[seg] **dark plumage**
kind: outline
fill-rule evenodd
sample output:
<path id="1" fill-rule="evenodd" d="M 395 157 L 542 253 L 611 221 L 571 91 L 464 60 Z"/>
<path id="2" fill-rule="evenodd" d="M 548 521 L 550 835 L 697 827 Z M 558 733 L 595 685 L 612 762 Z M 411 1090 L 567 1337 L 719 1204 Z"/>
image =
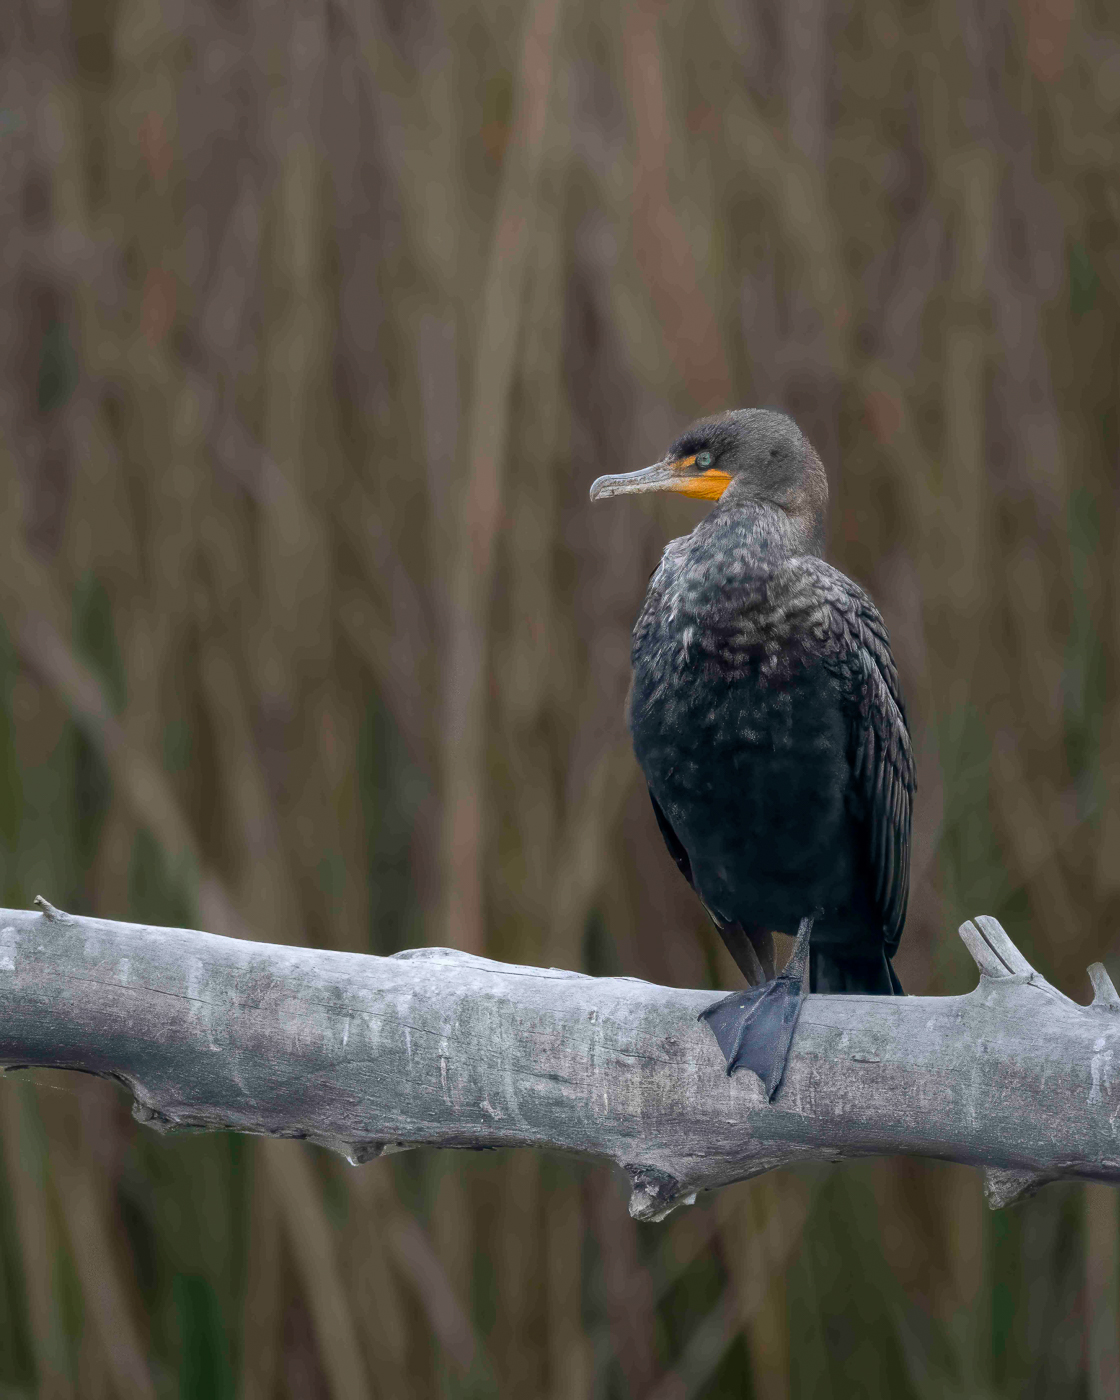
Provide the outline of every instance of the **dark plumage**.
<path id="1" fill-rule="evenodd" d="M 808 934 L 810 989 L 823 992 L 901 993 L 890 962 L 902 931 L 907 903 L 914 766 L 898 679 L 884 622 L 864 591 L 821 558 L 827 482 L 819 457 L 792 421 L 778 413 L 748 408 L 699 421 L 677 440 L 662 463 L 638 473 L 596 481 L 592 497 L 662 488 L 719 501 L 689 536 L 671 541 L 653 575 L 633 635 L 629 726 L 667 847 L 712 917 L 747 978 L 756 984 L 774 976 L 772 931 Z M 739 996 L 737 1020 L 725 1038 L 738 1055 L 762 994 Z M 766 994 L 800 1000 L 803 990 L 795 966 Z M 784 1061 L 776 1069 L 763 1058 L 769 1088 L 776 1088 Z"/>

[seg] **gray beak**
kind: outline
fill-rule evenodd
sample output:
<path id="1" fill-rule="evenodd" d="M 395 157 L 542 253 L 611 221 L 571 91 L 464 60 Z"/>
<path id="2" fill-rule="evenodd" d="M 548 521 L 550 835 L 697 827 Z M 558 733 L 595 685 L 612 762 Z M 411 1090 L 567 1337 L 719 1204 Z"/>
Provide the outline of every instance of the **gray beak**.
<path id="1" fill-rule="evenodd" d="M 669 490 L 680 478 L 680 467 L 678 463 L 663 461 L 646 468 L 624 474 L 600 476 L 590 487 L 590 497 L 591 501 L 626 494 Z"/>

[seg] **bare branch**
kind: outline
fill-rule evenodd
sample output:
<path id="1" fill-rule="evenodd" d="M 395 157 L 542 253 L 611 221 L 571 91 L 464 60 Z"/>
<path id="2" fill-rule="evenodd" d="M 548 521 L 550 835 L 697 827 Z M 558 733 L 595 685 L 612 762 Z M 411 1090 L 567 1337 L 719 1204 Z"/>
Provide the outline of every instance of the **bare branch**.
<path id="1" fill-rule="evenodd" d="M 1032 969 L 995 919 L 980 917 L 960 930 L 982 973 L 977 989 L 958 998 L 807 997 L 782 1087 L 771 1105 L 752 1073 L 727 1074 L 715 1040 L 696 1017 L 718 994 L 499 963 L 446 949 L 415 949 L 387 958 L 256 943 L 198 932 L 110 922 L 61 913 L 41 900 L 42 912 L 0 911 L 0 1065 L 72 1068 L 118 1079 L 134 1094 L 136 1118 L 158 1128 L 228 1129 L 319 1142 L 358 1162 L 410 1146 L 543 1146 L 604 1156 L 627 1168 L 633 1185 L 631 1214 L 656 1220 L 702 1191 L 797 1161 L 895 1153 L 928 1155 L 982 1167 L 990 1204 L 1004 1205 L 1061 1176 L 1120 1182 L 1120 1000 L 1102 968 L 1091 970 L 1097 997 L 1087 1008 L 1072 1002 Z"/>

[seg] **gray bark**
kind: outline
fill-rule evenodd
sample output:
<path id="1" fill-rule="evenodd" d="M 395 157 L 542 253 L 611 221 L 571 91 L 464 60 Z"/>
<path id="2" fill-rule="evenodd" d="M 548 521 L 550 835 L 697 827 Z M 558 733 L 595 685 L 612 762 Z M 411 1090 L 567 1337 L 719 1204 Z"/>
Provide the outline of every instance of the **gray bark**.
<path id="1" fill-rule="evenodd" d="M 976 990 L 962 997 L 809 996 L 804 1003 L 784 1081 L 771 1104 L 749 1070 L 728 1077 L 716 1041 L 696 1016 L 722 994 L 494 962 L 444 949 L 418 949 L 385 958 L 241 941 L 195 931 L 149 927 L 67 915 L 40 901 L 42 912 L 0 911 L 0 1066 L 61 1066 L 115 1078 L 132 1092 L 135 1117 L 159 1129 L 220 1129 L 312 1140 L 360 1162 L 413 1145 L 472 1147 L 537 1146 L 600 1155 L 623 1165 L 633 1181 L 632 1215 L 656 1220 L 697 1193 L 797 1161 L 895 1153 L 922 1154 L 984 1168 L 990 1204 L 1006 1204 L 1059 1176 L 1120 1182 L 1120 999 L 1099 963 L 1089 970 L 1097 994 L 1089 1007 L 1078 1006 L 1032 970 L 995 920 L 980 917 L 960 930 L 982 973 Z"/>

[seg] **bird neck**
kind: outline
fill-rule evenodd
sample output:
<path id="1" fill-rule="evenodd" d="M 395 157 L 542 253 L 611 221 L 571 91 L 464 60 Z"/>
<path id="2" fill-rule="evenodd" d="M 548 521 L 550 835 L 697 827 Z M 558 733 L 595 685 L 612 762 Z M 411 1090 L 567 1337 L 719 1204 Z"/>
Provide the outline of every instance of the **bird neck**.
<path id="1" fill-rule="evenodd" d="M 827 476 L 820 458 L 810 444 L 804 441 L 797 458 L 779 457 L 776 471 L 741 471 L 734 476 L 712 516 L 727 521 L 750 541 L 756 541 L 759 552 L 784 557 L 807 555 L 823 557 L 825 537 L 825 518 L 829 496 Z"/>
<path id="2" fill-rule="evenodd" d="M 804 555 L 823 557 L 824 544 L 823 511 L 792 514 L 777 503 L 755 497 L 738 497 L 731 488 L 702 524 L 714 536 L 733 536 L 737 544 L 776 562 L 780 559 Z"/>

